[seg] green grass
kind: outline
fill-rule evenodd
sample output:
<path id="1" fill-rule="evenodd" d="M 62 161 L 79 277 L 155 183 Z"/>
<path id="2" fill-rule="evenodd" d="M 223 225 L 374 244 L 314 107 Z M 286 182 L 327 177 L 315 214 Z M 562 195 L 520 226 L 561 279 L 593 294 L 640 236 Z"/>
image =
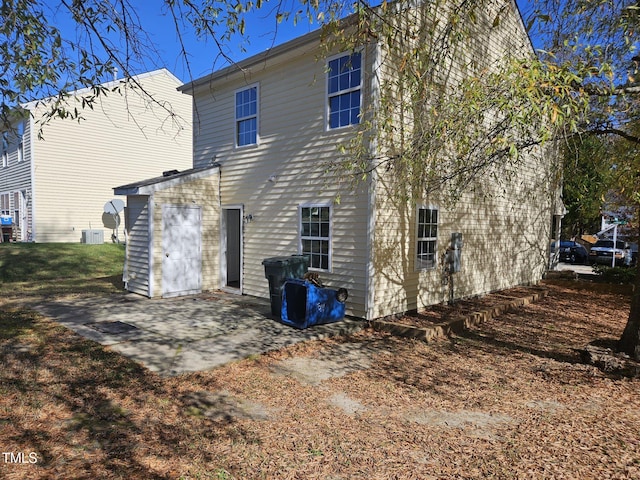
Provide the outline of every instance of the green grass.
<path id="1" fill-rule="evenodd" d="M 35 312 L 28 310 L 12 310 L 4 310 L 0 312 L 0 342 L 9 339 L 18 339 L 33 334 L 34 330 L 34 323 L 37 315 Z"/>
<path id="2" fill-rule="evenodd" d="M 30 243 L 0 243 L 0 296 L 31 294 L 50 295 L 95 292 L 108 292 L 122 289 L 121 277 L 124 258 L 124 246 L 119 244 L 107 244 L 97 245 L 50 243 L 46 244 Z"/>

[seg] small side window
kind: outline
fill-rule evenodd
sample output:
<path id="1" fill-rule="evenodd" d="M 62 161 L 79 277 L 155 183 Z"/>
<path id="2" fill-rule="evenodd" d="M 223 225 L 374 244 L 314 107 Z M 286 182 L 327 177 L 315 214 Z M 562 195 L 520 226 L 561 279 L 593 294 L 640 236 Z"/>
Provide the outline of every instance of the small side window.
<path id="1" fill-rule="evenodd" d="M 301 254 L 308 256 L 310 260 L 309 268 L 323 270 L 330 270 L 331 234 L 331 207 L 322 205 L 304 205 L 299 208 L 300 234 L 300 248 Z"/>
<path id="2" fill-rule="evenodd" d="M 433 208 L 418 208 L 417 229 L 417 241 L 416 264 L 416 270 L 424 270 L 436 268 L 437 258 L 437 245 L 438 223 L 438 210 Z"/>

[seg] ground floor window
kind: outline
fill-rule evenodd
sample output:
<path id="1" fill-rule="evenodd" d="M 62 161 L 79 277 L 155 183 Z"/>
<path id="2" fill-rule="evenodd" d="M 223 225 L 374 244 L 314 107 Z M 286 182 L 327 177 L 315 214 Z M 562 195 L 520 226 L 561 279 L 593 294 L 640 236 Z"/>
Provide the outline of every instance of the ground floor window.
<path id="1" fill-rule="evenodd" d="M 5 215 L 11 215 L 10 204 L 10 197 L 9 193 L 2 193 L 4 194 L 0 194 L 0 214 Z"/>
<path id="2" fill-rule="evenodd" d="M 436 267 L 437 253 L 438 210 L 434 208 L 423 208 L 418 208 L 417 229 L 417 245 L 416 270 L 432 269 Z"/>
<path id="3" fill-rule="evenodd" d="M 331 207 L 327 205 L 304 205 L 299 208 L 300 234 L 300 251 L 302 255 L 307 255 L 310 260 L 309 268 L 325 270 L 330 270 L 331 234 Z"/>

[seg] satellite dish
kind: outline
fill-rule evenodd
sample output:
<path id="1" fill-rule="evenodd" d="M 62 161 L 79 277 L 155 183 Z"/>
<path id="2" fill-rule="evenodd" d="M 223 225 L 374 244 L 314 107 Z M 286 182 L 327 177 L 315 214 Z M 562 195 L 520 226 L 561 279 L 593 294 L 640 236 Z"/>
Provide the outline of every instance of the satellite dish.
<path id="1" fill-rule="evenodd" d="M 118 233 L 118 229 L 120 224 L 120 217 L 119 213 L 124 210 L 125 204 L 123 200 L 119 199 L 114 199 L 105 203 L 104 208 L 103 219 L 103 223 L 107 228 L 111 228 L 115 231 L 112 235 L 112 241 L 118 243 L 119 243 Z"/>
<path id="2" fill-rule="evenodd" d="M 124 210 L 125 204 L 123 200 L 119 199 L 114 199 L 105 203 L 104 208 L 105 213 L 114 215 L 119 213 Z"/>
<path id="3" fill-rule="evenodd" d="M 107 214 L 109 213 L 103 212 L 102 217 L 102 219 L 103 227 L 107 229 L 115 230 L 119 227 L 118 222 L 119 215 Z"/>

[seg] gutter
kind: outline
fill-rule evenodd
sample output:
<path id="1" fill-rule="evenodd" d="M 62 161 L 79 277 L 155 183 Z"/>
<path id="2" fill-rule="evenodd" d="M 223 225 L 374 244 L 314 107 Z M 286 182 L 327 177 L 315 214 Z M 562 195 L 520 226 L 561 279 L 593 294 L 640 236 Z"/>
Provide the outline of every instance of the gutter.
<path id="1" fill-rule="evenodd" d="M 252 67 L 286 54 L 305 46 L 320 40 L 322 32 L 320 28 L 309 33 L 294 39 L 226 67 L 211 74 L 200 78 L 180 86 L 177 90 L 187 94 L 191 94 L 197 89 L 210 83 L 231 75 L 244 72 Z"/>

